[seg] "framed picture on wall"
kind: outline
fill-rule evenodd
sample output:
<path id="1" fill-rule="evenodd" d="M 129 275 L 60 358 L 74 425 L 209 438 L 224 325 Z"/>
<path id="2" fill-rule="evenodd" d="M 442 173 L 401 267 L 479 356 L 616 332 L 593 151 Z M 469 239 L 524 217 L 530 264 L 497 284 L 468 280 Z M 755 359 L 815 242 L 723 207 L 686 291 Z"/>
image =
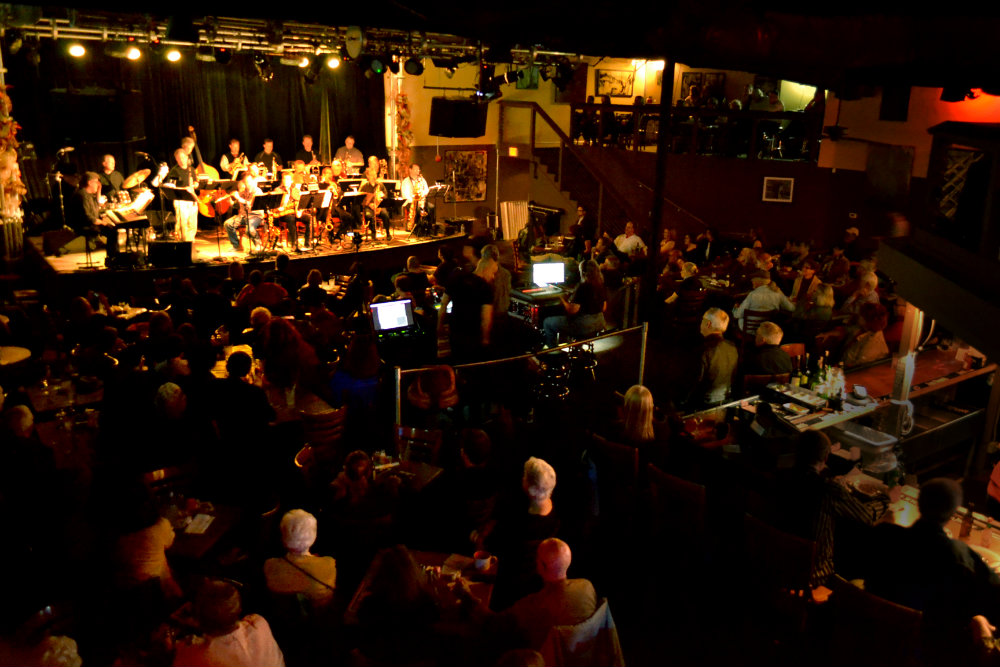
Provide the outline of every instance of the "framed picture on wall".
<path id="1" fill-rule="evenodd" d="M 486 201 L 487 171 L 487 151 L 471 151 L 449 150 L 444 152 L 444 172 L 448 175 L 454 174 L 454 183 L 445 196 L 445 202 L 450 203 L 457 202 Z"/>
<path id="2" fill-rule="evenodd" d="M 725 90 L 725 84 L 726 76 L 725 72 L 709 72 L 704 75 L 703 83 L 704 85 L 703 89 L 705 94 L 709 96 L 720 96 L 724 98 Z"/>
<path id="3" fill-rule="evenodd" d="M 595 71 L 595 96 L 599 97 L 606 95 L 613 97 L 631 97 L 633 94 L 633 88 L 635 72 L 628 70 L 603 70 L 599 69 Z"/>
<path id="4" fill-rule="evenodd" d="M 762 201 L 769 202 L 791 203 L 793 199 L 794 178 L 774 177 L 764 177 Z"/>
<path id="5" fill-rule="evenodd" d="M 694 72 L 688 71 L 681 74 L 681 88 L 678 92 L 678 98 L 683 99 L 689 95 L 691 85 L 697 85 L 700 89 L 703 84 L 703 73 L 699 72 Z"/>

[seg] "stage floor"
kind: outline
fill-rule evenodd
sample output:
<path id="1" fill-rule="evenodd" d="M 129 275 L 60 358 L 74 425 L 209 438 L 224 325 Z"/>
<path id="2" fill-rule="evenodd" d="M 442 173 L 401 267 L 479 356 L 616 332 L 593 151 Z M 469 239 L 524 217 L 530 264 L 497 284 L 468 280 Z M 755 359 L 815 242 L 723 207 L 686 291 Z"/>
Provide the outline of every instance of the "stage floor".
<path id="1" fill-rule="evenodd" d="M 295 253 L 290 246 L 279 242 L 274 250 L 263 253 L 235 252 L 224 233 L 217 242 L 215 231 L 199 230 L 192 246 L 192 264 L 227 264 L 234 260 L 249 262 L 272 260 L 277 253 L 286 252 L 292 260 L 309 259 L 371 253 L 382 250 L 418 246 L 452 239 L 461 238 L 461 234 L 446 236 L 414 237 L 408 232 L 396 228 L 388 243 L 381 234 L 375 243 L 367 235 L 359 249 L 349 245 L 331 245 L 326 239 L 312 250 Z M 102 248 L 90 252 L 92 268 L 86 268 L 86 256 L 81 236 L 66 246 L 67 252 L 60 256 L 45 256 L 45 260 L 55 273 L 68 274 L 80 272 L 111 271 L 105 267 L 106 251 Z M 39 255 L 43 254 L 41 237 L 30 237 Z M 244 249 L 249 248 L 245 236 L 242 240 Z M 174 240 L 172 236 L 168 235 L 158 240 Z"/>

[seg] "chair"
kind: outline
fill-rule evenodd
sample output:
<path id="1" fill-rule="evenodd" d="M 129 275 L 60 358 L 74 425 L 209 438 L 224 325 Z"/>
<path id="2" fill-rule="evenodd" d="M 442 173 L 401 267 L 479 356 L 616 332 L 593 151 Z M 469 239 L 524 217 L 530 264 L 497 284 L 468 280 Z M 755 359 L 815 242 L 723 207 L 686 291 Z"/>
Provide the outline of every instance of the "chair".
<path id="1" fill-rule="evenodd" d="M 551 628 L 541 648 L 545 665 L 554 666 L 605 667 L 624 667 L 624 659 L 620 645 L 617 630 L 607 600 L 602 597 L 594 614 L 587 620 L 575 625 L 555 626 Z"/>
<path id="2" fill-rule="evenodd" d="M 421 429 L 400 425 L 396 425 L 396 442 L 397 452 L 401 460 L 437 464 L 443 437 L 443 432 L 439 429 Z"/>
<path id="3" fill-rule="evenodd" d="M 809 604 L 811 600 L 810 578 L 815 560 L 816 543 L 782 531 L 749 514 L 744 514 L 744 545 L 747 572 L 760 597 L 768 601 L 772 625 L 771 630 L 794 637 L 801 634 L 804 629 Z"/>
<path id="4" fill-rule="evenodd" d="M 777 311 L 771 310 L 765 311 L 747 310 L 743 311 L 743 316 L 742 341 L 748 340 L 752 342 L 756 334 L 757 329 L 760 324 L 773 318 Z"/>
<path id="5" fill-rule="evenodd" d="M 706 509 L 706 490 L 704 486 L 669 474 L 652 464 L 647 464 L 647 474 L 652 500 L 653 519 L 650 525 L 661 528 L 661 532 L 669 531 L 670 541 L 675 544 L 688 544 L 698 548 L 703 546 L 706 533 L 705 525 Z"/>
<path id="6" fill-rule="evenodd" d="M 832 591 L 830 599 L 833 617 L 831 664 L 902 665 L 919 665 L 918 653 L 922 620 L 922 612 L 886 600 L 860 588 L 835 573 L 827 582 Z"/>
<path id="7" fill-rule="evenodd" d="M 743 376 L 743 396 L 760 393 L 769 384 L 774 382 L 787 384 L 790 381 L 791 373 L 783 373 L 781 374 L 751 374 Z"/>
<path id="8" fill-rule="evenodd" d="M 340 408 L 315 412 L 300 411 L 304 433 L 305 442 L 312 446 L 317 458 L 323 458 L 334 450 L 343 436 L 347 412 L 347 405 Z"/>
<path id="9" fill-rule="evenodd" d="M 639 451 L 635 447 L 608 440 L 595 433 L 592 437 L 594 449 L 593 455 L 598 470 L 599 515 L 604 517 L 611 516 L 621 518 L 627 523 L 631 522 L 633 515 L 632 511 L 638 493 L 639 461 Z"/>

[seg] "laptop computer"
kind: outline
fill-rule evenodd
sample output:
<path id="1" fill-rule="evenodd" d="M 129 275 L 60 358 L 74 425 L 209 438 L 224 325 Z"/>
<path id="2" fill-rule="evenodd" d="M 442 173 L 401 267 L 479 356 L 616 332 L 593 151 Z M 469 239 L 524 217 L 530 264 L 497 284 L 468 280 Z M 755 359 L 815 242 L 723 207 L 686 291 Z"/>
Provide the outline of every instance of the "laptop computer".
<path id="1" fill-rule="evenodd" d="M 374 330 L 377 338 L 381 339 L 387 337 L 403 336 L 418 333 L 419 327 L 414 317 L 412 302 L 409 298 L 395 301 L 390 301 L 371 304 L 371 315 Z"/>

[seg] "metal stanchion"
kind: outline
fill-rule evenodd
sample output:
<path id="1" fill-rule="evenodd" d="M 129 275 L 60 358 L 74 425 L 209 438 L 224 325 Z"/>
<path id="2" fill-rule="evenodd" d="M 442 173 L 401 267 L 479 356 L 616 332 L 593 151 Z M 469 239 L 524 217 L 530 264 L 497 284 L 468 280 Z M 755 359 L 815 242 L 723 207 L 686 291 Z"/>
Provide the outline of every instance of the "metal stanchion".
<path id="1" fill-rule="evenodd" d="M 394 367 L 395 395 L 395 425 L 401 425 L 401 389 L 402 369 L 398 366 Z"/>
<path id="2" fill-rule="evenodd" d="M 646 356 L 646 351 L 648 328 L 648 322 L 644 322 L 642 325 L 642 330 L 640 348 L 640 356 L 638 378 L 638 384 L 642 385 L 644 378 L 644 372 Z"/>

